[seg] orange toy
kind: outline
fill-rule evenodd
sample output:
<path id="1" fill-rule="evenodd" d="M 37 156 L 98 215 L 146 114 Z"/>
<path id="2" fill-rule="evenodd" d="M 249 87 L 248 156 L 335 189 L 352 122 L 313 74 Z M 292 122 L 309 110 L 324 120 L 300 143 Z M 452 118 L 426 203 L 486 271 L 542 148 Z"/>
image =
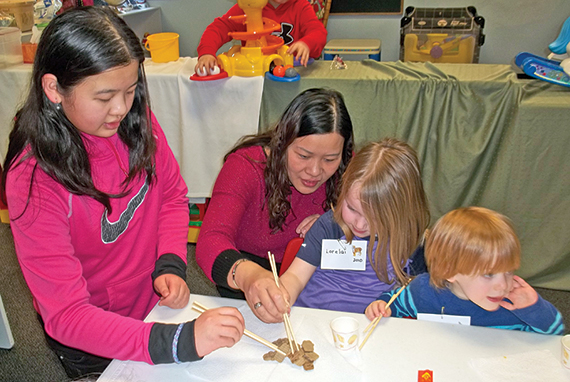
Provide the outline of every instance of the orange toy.
<path id="1" fill-rule="evenodd" d="M 238 5 L 246 14 L 239 16 L 232 16 L 231 19 L 241 21 L 247 26 L 246 32 L 230 32 L 229 36 L 235 39 L 246 41 L 244 46 L 235 45 L 227 52 L 218 55 L 218 65 L 231 76 L 235 75 L 242 76 L 260 76 L 269 71 L 272 63 L 276 65 L 293 65 L 293 56 L 287 52 L 288 48 L 280 37 L 271 35 L 271 33 L 280 29 L 280 25 L 271 19 L 262 17 L 262 11 L 268 0 L 237 0 Z"/>

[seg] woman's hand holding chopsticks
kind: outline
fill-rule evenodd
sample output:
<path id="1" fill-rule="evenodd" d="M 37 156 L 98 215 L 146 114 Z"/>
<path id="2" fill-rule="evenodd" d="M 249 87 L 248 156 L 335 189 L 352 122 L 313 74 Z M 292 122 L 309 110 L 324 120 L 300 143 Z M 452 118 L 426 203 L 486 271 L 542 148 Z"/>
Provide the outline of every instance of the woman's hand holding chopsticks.
<path id="1" fill-rule="evenodd" d="M 244 319 L 238 309 L 229 307 L 223 307 L 221 308 L 211 309 L 204 312 L 195 320 L 194 329 L 194 336 L 197 355 L 202 357 L 219 348 L 226 347 L 231 347 L 239 341 L 244 333 L 245 325 Z"/>
<path id="2" fill-rule="evenodd" d="M 245 295 L 249 306 L 254 314 L 262 321 L 268 323 L 275 323 L 283 321 L 283 314 L 290 312 L 289 303 L 289 294 L 286 288 L 278 287 L 275 282 L 272 272 L 265 269 L 251 261 L 247 261 L 239 265 L 236 274 L 236 280 L 238 285 Z"/>

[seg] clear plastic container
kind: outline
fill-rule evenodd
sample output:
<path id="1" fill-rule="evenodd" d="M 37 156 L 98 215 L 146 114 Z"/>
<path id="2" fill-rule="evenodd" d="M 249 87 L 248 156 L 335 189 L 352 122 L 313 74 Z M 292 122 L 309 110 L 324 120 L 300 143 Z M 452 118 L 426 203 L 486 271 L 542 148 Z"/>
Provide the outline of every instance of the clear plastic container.
<path id="1" fill-rule="evenodd" d="M 21 41 L 21 32 L 19 28 L 13 27 L 0 27 L 0 68 L 4 68 L 11 65 L 23 63 L 23 55 Z"/>
<path id="2" fill-rule="evenodd" d="M 11 26 L 16 26 L 25 32 L 31 30 L 34 24 L 34 8 L 35 0 L 0 0 L 0 10 L 1 10 L 15 17 L 15 25 Z"/>

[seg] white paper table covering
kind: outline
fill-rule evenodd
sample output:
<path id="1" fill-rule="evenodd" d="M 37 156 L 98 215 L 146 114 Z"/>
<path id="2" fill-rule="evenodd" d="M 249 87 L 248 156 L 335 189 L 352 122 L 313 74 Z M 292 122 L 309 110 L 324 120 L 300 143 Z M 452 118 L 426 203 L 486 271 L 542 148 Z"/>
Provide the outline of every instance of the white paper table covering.
<path id="1" fill-rule="evenodd" d="M 560 355 L 555 356 L 548 350 L 533 351 L 499 357 L 494 357 L 473 359 L 470 364 L 479 376 L 482 382 L 535 382 L 539 381 L 558 382 L 566 382 L 570 381 L 570 375 L 560 368 Z"/>
<path id="2" fill-rule="evenodd" d="M 395 318 L 382 319 L 360 353 L 361 359 L 345 359 L 334 347 L 329 322 L 336 317 L 348 315 L 359 320 L 361 332 L 369 322 L 364 315 L 293 307 L 291 319 L 297 341 L 308 339 L 312 341 L 320 358 L 316 361 L 314 370 L 306 371 L 286 360 L 280 364 L 273 361 L 263 361 L 262 357 L 269 349 L 246 336 L 232 348 L 217 350 L 198 362 L 161 367 L 161 373 L 157 374 L 153 366 L 136 362 L 123 362 L 114 360 L 99 380 L 109 382 L 135 381 L 139 382 L 170 381 L 231 381 L 238 380 L 278 382 L 283 381 L 365 381 L 417 381 L 418 370 L 431 369 L 437 382 L 482 382 L 481 378 L 471 365 L 473 359 L 501 357 L 527 352 L 547 350 L 555 356 L 560 354 L 560 337 L 515 331 L 437 323 Z M 283 324 L 264 324 L 254 318 L 243 301 L 191 294 L 191 301 L 196 301 L 211 309 L 220 306 L 239 306 L 245 317 L 247 329 L 270 341 L 286 336 Z M 198 313 L 193 311 L 190 303 L 187 307 L 177 310 L 155 306 L 146 321 L 178 323 L 198 317 Z M 559 360 L 557 368 L 570 379 L 570 370 L 565 369 Z M 189 377 L 183 379 L 182 366 Z M 236 360 L 244 360 L 243 364 L 236 364 Z"/>

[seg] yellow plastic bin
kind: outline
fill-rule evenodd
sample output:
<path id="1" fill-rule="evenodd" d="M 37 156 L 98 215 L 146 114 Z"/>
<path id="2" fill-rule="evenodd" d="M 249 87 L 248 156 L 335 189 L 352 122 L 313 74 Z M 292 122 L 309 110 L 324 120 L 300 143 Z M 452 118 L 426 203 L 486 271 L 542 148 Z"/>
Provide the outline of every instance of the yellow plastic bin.
<path id="1" fill-rule="evenodd" d="M 189 223 L 188 242 L 191 243 L 197 243 L 198 237 L 202 223 L 202 221 L 190 221 Z"/>
<path id="2" fill-rule="evenodd" d="M 179 58 L 179 36 L 177 33 L 166 32 L 162 33 L 158 33 L 149 35 L 145 44 L 145 48 L 150 52 L 152 61 L 158 63 L 164 63 L 172 61 L 177 61 Z"/>
<path id="3" fill-rule="evenodd" d="M 15 17 L 15 24 L 22 32 L 31 31 L 34 24 L 34 8 L 35 0 L 0 0 L 0 11 L 3 11 Z"/>

